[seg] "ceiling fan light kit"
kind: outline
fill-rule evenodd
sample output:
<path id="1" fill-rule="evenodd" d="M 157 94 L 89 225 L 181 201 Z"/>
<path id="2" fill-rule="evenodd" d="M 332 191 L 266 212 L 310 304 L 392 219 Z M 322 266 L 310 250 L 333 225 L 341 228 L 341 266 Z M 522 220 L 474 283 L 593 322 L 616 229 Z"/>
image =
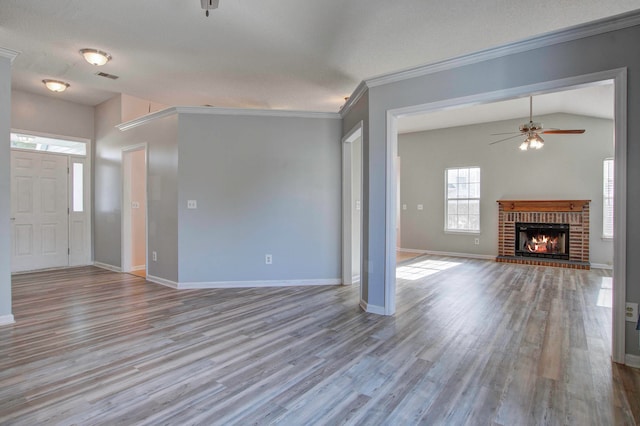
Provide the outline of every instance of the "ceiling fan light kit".
<path id="1" fill-rule="evenodd" d="M 543 138 L 538 135 L 537 133 L 533 132 L 529 132 L 527 137 L 520 146 L 521 150 L 525 151 L 528 149 L 539 149 L 544 146 L 544 142 Z"/>

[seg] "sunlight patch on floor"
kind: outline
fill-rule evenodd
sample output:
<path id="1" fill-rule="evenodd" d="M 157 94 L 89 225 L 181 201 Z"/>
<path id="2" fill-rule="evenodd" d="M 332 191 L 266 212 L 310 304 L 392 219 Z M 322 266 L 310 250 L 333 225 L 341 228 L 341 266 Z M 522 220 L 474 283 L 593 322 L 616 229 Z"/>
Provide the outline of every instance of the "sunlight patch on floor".
<path id="1" fill-rule="evenodd" d="M 613 288 L 612 277 L 602 277 L 602 281 L 600 287 L 600 289 L 598 293 L 597 306 L 609 308 L 613 308 L 612 301 L 613 294 L 612 292 Z"/>
<path id="2" fill-rule="evenodd" d="M 401 266 L 396 269 L 396 278 L 408 280 L 417 280 L 451 268 L 460 265 L 460 262 L 455 262 L 429 259 L 407 265 Z"/>

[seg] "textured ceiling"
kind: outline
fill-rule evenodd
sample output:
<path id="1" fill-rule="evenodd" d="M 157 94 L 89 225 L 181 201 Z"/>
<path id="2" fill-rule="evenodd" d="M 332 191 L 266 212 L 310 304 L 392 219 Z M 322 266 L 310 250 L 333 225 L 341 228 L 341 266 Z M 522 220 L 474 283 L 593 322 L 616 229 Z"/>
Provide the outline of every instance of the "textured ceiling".
<path id="1" fill-rule="evenodd" d="M 445 59 L 640 8 L 640 0 L 451 0 L 404 0 L 397 2 L 377 0 L 220 0 L 220 7 L 206 18 L 198 0 L 1 0 L 0 5 L 0 47 L 21 51 L 13 66 L 13 88 L 51 96 L 40 82 L 44 78 L 63 79 L 72 85 L 67 91 L 55 97 L 94 106 L 119 92 L 169 105 L 204 105 L 336 112 L 362 79 Z M 85 63 L 77 51 L 85 46 L 110 52 L 114 60 L 98 68 Z M 94 75 L 98 71 L 119 75 L 119 80 L 109 80 Z"/>

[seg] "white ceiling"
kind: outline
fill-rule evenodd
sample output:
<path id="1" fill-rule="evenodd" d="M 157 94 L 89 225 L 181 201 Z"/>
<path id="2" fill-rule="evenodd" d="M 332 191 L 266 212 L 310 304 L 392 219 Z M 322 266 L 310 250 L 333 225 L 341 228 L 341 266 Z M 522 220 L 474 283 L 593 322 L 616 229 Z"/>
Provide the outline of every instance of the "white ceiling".
<path id="1" fill-rule="evenodd" d="M 450 58 L 540 34 L 640 8 L 640 0 L 453 0 L 403 0 L 395 3 L 385 0 L 220 0 L 220 7 L 206 18 L 198 0 L 1 0 L 0 5 L 0 47 L 22 52 L 13 63 L 13 88 L 95 106 L 119 92 L 168 105 L 199 105 L 325 111 L 336 112 L 362 79 Z M 94 67 L 83 61 L 78 51 L 86 47 L 104 50 L 112 54 L 113 60 L 103 67 Z M 72 85 L 65 93 L 54 95 L 47 92 L 41 82 L 43 78 L 62 79 Z M 97 70 L 121 76 L 114 81 L 95 76 Z"/>

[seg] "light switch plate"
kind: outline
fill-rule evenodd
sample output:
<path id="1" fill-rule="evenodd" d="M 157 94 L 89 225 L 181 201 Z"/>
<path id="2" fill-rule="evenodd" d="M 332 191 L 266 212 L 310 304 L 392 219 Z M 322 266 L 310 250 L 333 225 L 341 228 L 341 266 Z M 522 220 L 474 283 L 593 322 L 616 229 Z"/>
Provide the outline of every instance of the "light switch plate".
<path id="1" fill-rule="evenodd" d="M 423 210 L 423 206 L 422 204 L 418 204 L 417 207 L 418 210 Z"/>
<path id="2" fill-rule="evenodd" d="M 140 203 L 136 201 L 132 202 L 132 208 L 135 209 L 139 209 L 140 207 Z"/>
<path id="3" fill-rule="evenodd" d="M 406 204 L 402 204 L 402 210 L 407 210 L 407 205 Z"/>
<path id="4" fill-rule="evenodd" d="M 187 204 L 187 208 L 190 209 L 197 209 L 197 201 L 195 200 L 188 200 Z"/>

